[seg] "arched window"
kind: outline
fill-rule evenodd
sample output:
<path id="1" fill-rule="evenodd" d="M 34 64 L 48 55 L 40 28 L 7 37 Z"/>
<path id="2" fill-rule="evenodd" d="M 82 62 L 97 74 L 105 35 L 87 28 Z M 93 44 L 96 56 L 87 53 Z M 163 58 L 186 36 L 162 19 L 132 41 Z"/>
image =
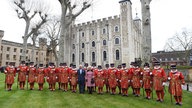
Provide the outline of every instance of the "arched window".
<path id="1" fill-rule="evenodd" d="M 92 47 L 95 47 L 95 42 L 93 40 L 92 45 Z"/>
<path id="2" fill-rule="evenodd" d="M 72 62 L 75 62 L 75 54 L 72 54 Z"/>
<path id="3" fill-rule="evenodd" d="M 75 44 L 74 45 L 73 43 L 72 48 L 75 49 Z"/>
<path id="4" fill-rule="evenodd" d="M 119 44 L 120 43 L 119 38 L 115 38 L 115 44 Z"/>
<path id="5" fill-rule="evenodd" d="M 84 42 L 83 44 L 82 42 L 82 48 L 86 47 L 85 46 Z"/>
<path id="6" fill-rule="evenodd" d="M 92 32 L 92 36 L 95 35 L 94 29 Z"/>
<path id="7" fill-rule="evenodd" d="M 116 60 L 119 60 L 120 58 L 119 54 L 119 50 L 116 50 Z"/>
<path id="8" fill-rule="evenodd" d="M 104 27 L 103 32 L 103 34 L 106 34 L 106 29 Z"/>
<path id="9" fill-rule="evenodd" d="M 115 26 L 115 32 L 118 32 L 119 30 L 118 26 Z"/>
<path id="10" fill-rule="evenodd" d="M 103 60 L 106 61 L 107 60 L 107 56 L 106 51 L 103 51 Z"/>
<path id="11" fill-rule="evenodd" d="M 82 32 L 82 37 L 84 37 L 84 32 Z"/>
<path id="12" fill-rule="evenodd" d="M 92 52 L 92 62 L 95 62 L 95 52 Z"/>
<path id="13" fill-rule="evenodd" d="M 103 45 L 106 45 L 106 40 L 103 40 Z"/>
<path id="14" fill-rule="evenodd" d="M 82 53 L 82 62 L 84 62 L 84 53 Z"/>

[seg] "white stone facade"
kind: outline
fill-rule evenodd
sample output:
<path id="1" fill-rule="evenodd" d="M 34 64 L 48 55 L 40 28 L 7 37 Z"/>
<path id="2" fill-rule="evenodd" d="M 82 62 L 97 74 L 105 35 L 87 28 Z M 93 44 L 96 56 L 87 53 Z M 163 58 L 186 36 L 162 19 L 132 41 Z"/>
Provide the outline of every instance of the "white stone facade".
<path id="1" fill-rule="evenodd" d="M 142 32 L 141 21 L 137 16 L 134 20 L 132 17 L 132 4 L 130 0 L 122 0 L 119 2 L 121 11 L 120 15 L 115 16 L 91 21 L 92 22 L 88 22 L 72 26 L 71 40 L 70 41 L 72 47 L 71 48 L 69 53 L 70 53 L 70 62 L 77 65 L 87 63 L 90 65 L 93 63 L 104 66 L 106 64 L 115 63 L 115 67 L 116 66 L 122 63 L 127 63 L 128 65 L 131 61 L 135 61 L 135 58 L 141 58 L 142 54 L 141 53 L 141 38 L 142 40 L 141 34 Z"/>

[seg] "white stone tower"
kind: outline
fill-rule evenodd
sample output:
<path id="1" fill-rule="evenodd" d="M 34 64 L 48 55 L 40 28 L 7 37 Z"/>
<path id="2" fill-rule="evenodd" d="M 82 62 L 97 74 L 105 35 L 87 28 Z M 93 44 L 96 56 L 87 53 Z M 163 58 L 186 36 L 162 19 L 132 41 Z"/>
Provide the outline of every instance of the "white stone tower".
<path id="1" fill-rule="evenodd" d="M 142 52 L 142 60 L 144 64 L 146 62 L 151 63 L 151 55 L 152 57 L 151 50 L 151 25 L 150 10 L 150 2 L 153 0 L 139 0 L 141 1 L 142 15 L 142 37 L 143 35 L 142 42 L 143 40 L 142 44 L 143 43 L 142 47 L 143 45 Z"/>
<path id="2" fill-rule="evenodd" d="M 132 21 L 132 4 L 131 0 L 121 0 L 120 2 L 119 0 L 120 6 L 120 16 L 121 32 L 121 48 L 122 54 L 121 52 L 122 59 L 122 63 L 128 63 L 128 64 L 132 61 L 134 61 L 134 53 L 132 53 L 134 49 L 133 46 L 132 29 L 133 22 Z"/>

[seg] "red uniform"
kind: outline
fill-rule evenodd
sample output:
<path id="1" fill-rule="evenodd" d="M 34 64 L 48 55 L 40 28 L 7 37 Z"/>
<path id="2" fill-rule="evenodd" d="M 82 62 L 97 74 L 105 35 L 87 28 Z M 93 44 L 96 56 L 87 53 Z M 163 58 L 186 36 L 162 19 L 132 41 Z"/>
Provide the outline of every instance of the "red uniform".
<path id="1" fill-rule="evenodd" d="M 124 68 L 122 70 L 121 68 L 120 79 L 121 83 L 122 93 L 123 96 L 127 96 L 128 94 L 128 88 L 129 84 L 128 79 L 129 81 L 129 75 L 128 77 L 129 73 L 128 75 L 128 69 Z"/>
<path id="2" fill-rule="evenodd" d="M 47 68 L 47 76 L 48 82 L 50 86 L 50 90 L 53 91 L 55 90 L 55 86 L 57 78 L 55 77 L 57 77 L 56 74 L 55 68 L 52 66 L 51 66 Z"/>
<path id="3" fill-rule="evenodd" d="M 59 83 L 61 83 L 61 88 L 62 90 L 67 91 L 68 89 L 68 83 L 69 75 L 69 71 L 68 67 L 60 66 L 62 67 L 58 67 L 56 70 L 56 71 L 58 74 Z"/>
<path id="4" fill-rule="evenodd" d="M 103 70 L 104 74 L 104 83 L 106 87 L 106 93 L 110 92 L 109 84 L 108 79 L 108 68 L 106 68 Z"/>
<path id="5" fill-rule="evenodd" d="M 112 89 L 111 94 L 115 94 L 116 92 L 117 81 L 116 76 L 116 71 L 118 71 L 114 68 L 110 68 L 108 72 L 108 75 L 109 87 Z"/>
<path id="6" fill-rule="evenodd" d="M 34 85 L 36 78 L 36 68 L 34 66 L 30 66 L 28 69 L 28 82 L 30 85 L 30 90 L 33 90 L 34 89 Z"/>
<path id="7" fill-rule="evenodd" d="M 149 99 L 150 99 L 150 97 L 152 86 L 152 74 L 151 76 L 152 73 L 150 68 L 144 68 L 143 71 L 143 86 L 145 90 L 146 94 L 146 98 Z"/>
<path id="8" fill-rule="evenodd" d="M 18 80 L 20 85 L 20 89 L 22 89 L 23 91 L 25 84 L 27 71 L 28 69 L 28 67 L 24 65 L 25 66 L 20 65 L 18 68 L 19 71 L 18 76 Z"/>
<path id="9" fill-rule="evenodd" d="M 163 101 L 164 97 L 164 85 L 163 85 L 167 78 L 166 79 L 166 74 L 164 70 L 165 69 L 163 69 L 159 67 L 155 67 L 153 71 L 152 70 L 153 80 L 153 87 L 156 91 L 157 97 L 157 101 Z"/>
<path id="10" fill-rule="evenodd" d="M 130 88 L 131 85 L 132 89 L 134 95 L 135 93 L 135 92 L 133 88 L 132 80 L 133 76 L 134 67 L 130 67 L 132 68 L 129 68 L 128 73 L 128 82 L 130 84 L 128 84 Z"/>
<path id="11" fill-rule="evenodd" d="M 118 68 L 116 72 L 117 85 L 119 89 L 119 94 L 121 94 L 121 81 L 120 83 L 121 77 L 121 70 Z"/>
<path id="12" fill-rule="evenodd" d="M 182 73 L 176 70 L 177 71 L 173 71 L 169 72 L 169 77 L 168 78 L 170 81 L 169 87 L 169 91 L 174 97 L 177 103 L 181 104 L 182 100 L 182 89 L 181 85 L 183 84 L 184 85 L 185 84 L 184 77 Z"/>
<path id="13" fill-rule="evenodd" d="M 7 66 L 9 67 L 6 67 L 5 72 L 6 75 L 5 82 L 7 86 L 7 90 L 11 91 L 10 90 L 12 89 L 12 85 L 14 82 L 14 77 L 16 76 L 16 72 L 15 67 L 11 66 Z"/>
<path id="14" fill-rule="evenodd" d="M 142 69 L 140 68 L 134 68 L 132 80 L 132 84 L 135 94 L 135 96 L 140 96 L 140 92 L 141 84 L 140 80 L 142 79 L 141 76 Z"/>
<path id="15" fill-rule="evenodd" d="M 76 69 L 72 69 L 70 72 L 70 79 L 72 88 L 72 92 L 74 92 L 75 93 L 77 89 L 77 77 L 78 79 L 77 74 L 77 70 Z"/>
<path id="16" fill-rule="evenodd" d="M 103 93 L 104 79 L 104 73 L 102 69 L 100 69 L 96 71 L 95 74 L 95 83 L 98 88 L 98 93 L 101 94 Z"/>
<path id="17" fill-rule="evenodd" d="M 42 67 L 37 69 L 37 74 L 36 72 L 37 76 L 37 82 L 39 86 L 39 90 L 43 90 L 43 85 L 45 81 L 44 76 L 45 78 L 45 69 Z"/>

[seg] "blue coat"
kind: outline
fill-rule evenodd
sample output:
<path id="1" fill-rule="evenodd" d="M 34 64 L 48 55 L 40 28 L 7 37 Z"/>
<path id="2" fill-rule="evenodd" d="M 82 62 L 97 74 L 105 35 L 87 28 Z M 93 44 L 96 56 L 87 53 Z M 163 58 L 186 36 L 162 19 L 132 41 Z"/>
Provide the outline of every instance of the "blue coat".
<path id="1" fill-rule="evenodd" d="M 86 74 L 84 69 L 82 69 L 82 73 L 80 75 L 80 69 L 77 70 L 78 78 L 78 83 L 81 84 L 79 83 L 84 83 L 85 81 L 85 76 Z"/>

